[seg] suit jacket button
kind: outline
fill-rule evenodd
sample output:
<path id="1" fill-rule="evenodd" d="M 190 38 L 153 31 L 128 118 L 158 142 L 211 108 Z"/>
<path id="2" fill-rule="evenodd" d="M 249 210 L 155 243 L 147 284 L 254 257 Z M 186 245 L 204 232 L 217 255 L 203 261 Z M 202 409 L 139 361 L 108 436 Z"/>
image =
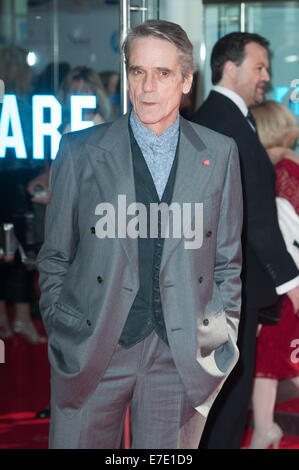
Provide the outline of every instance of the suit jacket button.
<path id="1" fill-rule="evenodd" d="M 200 284 L 201 282 L 202 284 L 203 278 L 203 276 L 200 276 L 198 280 Z"/>
<path id="2" fill-rule="evenodd" d="M 98 283 L 102 283 L 103 281 L 104 280 L 100 277 L 102 276 L 98 276 L 97 279 Z"/>
<path id="3" fill-rule="evenodd" d="M 92 234 L 95 234 L 96 230 L 95 232 L 95 227 L 91 227 L 90 230 Z"/>
<path id="4" fill-rule="evenodd" d="M 88 320 L 86 322 L 88 326 L 91 326 L 91 322 L 92 321 Z"/>
<path id="5" fill-rule="evenodd" d="M 206 237 L 211 237 L 212 233 L 212 231 L 208 231 L 206 234 Z"/>
<path id="6" fill-rule="evenodd" d="M 203 325 L 206 326 L 210 325 L 209 324 L 209 321 L 206 317 L 203 321 Z"/>

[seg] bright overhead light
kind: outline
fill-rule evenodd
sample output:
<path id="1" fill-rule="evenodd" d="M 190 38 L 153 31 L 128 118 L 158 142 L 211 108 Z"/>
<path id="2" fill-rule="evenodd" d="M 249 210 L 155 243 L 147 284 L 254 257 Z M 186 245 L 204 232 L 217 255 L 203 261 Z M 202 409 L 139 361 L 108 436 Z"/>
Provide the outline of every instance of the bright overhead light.
<path id="1" fill-rule="evenodd" d="M 285 62 L 291 63 L 293 62 L 297 62 L 299 60 L 299 56 L 297 55 L 290 55 L 285 57 Z"/>
<path id="2" fill-rule="evenodd" d="M 36 64 L 37 58 L 36 54 L 33 52 L 29 52 L 27 56 L 27 64 L 30 66 L 34 66 Z"/>
<path id="3" fill-rule="evenodd" d="M 206 48 L 205 44 L 202 43 L 200 47 L 200 55 L 201 61 L 205 61 L 206 57 Z"/>

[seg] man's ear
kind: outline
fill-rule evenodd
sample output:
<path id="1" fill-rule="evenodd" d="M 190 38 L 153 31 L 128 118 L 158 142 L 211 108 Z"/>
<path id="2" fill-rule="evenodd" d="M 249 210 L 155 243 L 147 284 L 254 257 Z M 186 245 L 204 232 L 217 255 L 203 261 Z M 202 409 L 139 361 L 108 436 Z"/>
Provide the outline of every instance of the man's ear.
<path id="1" fill-rule="evenodd" d="M 225 63 L 223 71 L 225 75 L 231 79 L 234 79 L 236 75 L 237 71 L 237 66 L 234 62 L 229 60 Z"/>
<path id="2" fill-rule="evenodd" d="M 183 90 L 183 94 L 188 94 L 191 89 L 192 84 L 193 80 L 193 73 L 190 72 L 190 73 L 186 75 L 184 79 Z"/>

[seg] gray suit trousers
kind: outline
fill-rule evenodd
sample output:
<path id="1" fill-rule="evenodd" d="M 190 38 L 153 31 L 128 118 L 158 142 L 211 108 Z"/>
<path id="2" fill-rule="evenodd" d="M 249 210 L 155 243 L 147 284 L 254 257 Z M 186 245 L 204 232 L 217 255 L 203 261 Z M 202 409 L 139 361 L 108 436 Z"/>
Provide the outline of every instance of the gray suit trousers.
<path id="1" fill-rule="evenodd" d="M 81 408 L 70 413 L 68 409 L 59 409 L 55 402 L 55 398 L 52 394 L 51 411 L 50 439 L 49 447 L 53 449 L 118 449 L 121 441 L 126 411 L 130 403 L 131 414 L 132 449 L 197 449 L 205 423 L 206 419 L 191 406 L 172 358 L 170 348 L 153 332 L 149 337 L 129 349 L 125 349 L 118 345 L 115 350 L 110 363 L 97 387 Z"/>

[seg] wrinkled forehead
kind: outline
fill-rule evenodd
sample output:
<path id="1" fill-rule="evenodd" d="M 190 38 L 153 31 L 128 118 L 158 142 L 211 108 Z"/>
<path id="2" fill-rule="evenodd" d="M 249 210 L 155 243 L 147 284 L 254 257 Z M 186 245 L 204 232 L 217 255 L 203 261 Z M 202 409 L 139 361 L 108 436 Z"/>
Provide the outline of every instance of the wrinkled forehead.
<path id="1" fill-rule="evenodd" d="M 181 74 L 184 79 L 183 66 L 183 57 L 179 48 L 174 44 L 172 42 L 165 39 L 156 38 L 155 36 L 149 36 L 147 37 L 137 38 L 132 41 L 129 54 L 129 59 L 127 65 L 127 70 L 129 71 L 131 67 L 142 67 L 146 68 L 167 69 Z"/>
<path id="2" fill-rule="evenodd" d="M 145 37 L 136 38 L 132 41 L 129 53 L 129 66 L 136 57 L 145 61 L 156 60 L 162 60 L 166 62 L 171 61 L 176 61 L 179 65 L 179 50 L 177 46 L 167 39 L 159 38 L 155 36 L 143 36 Z"/>

